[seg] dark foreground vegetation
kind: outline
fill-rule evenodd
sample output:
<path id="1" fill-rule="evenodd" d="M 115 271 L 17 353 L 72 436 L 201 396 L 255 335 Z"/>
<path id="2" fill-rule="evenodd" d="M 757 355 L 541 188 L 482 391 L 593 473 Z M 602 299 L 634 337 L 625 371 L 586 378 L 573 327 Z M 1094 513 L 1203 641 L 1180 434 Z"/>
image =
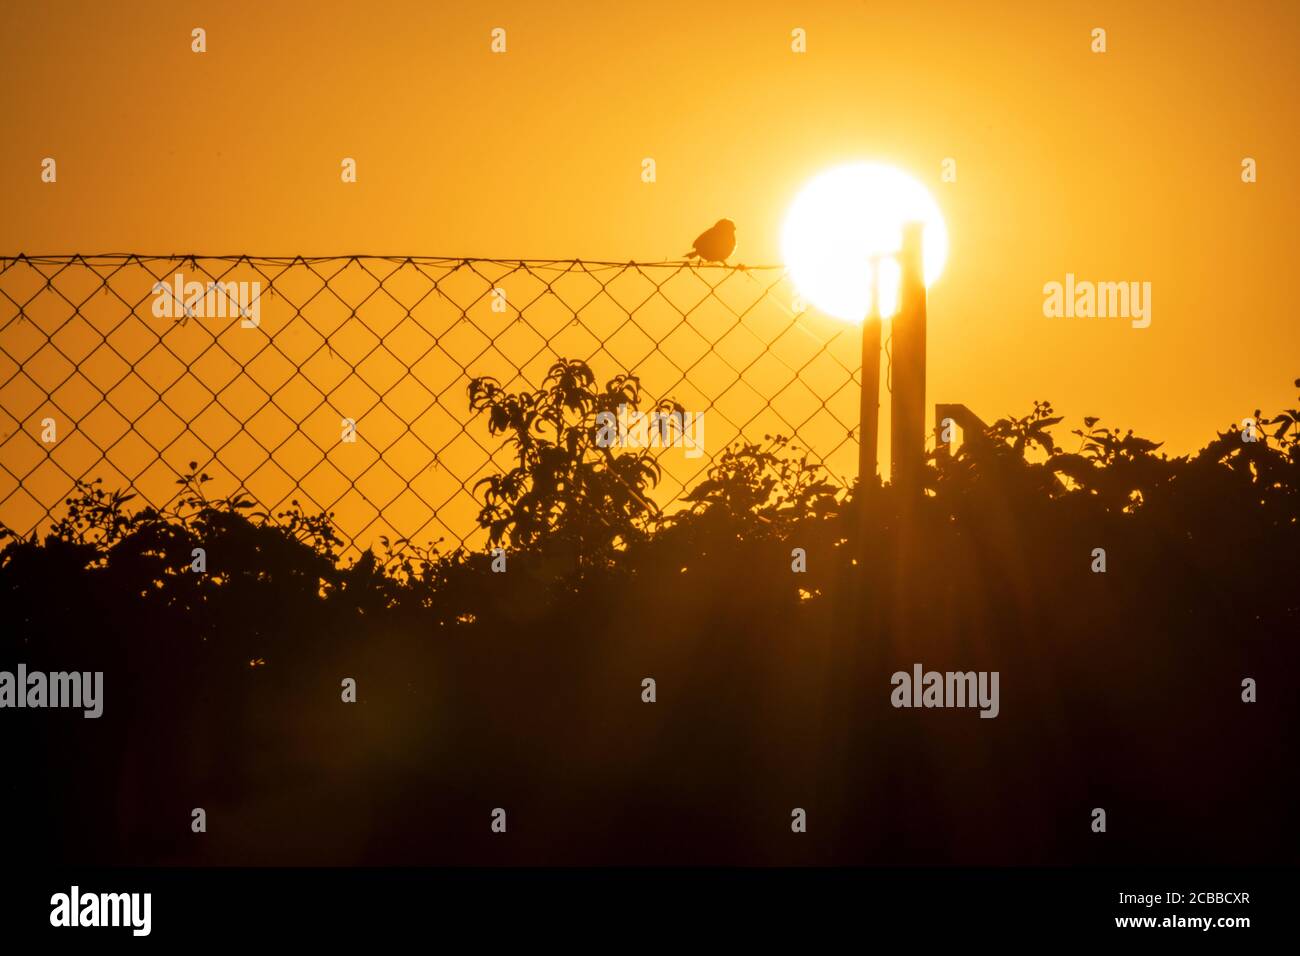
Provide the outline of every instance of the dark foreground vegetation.
<path id="1" fill-rule="evenodd" d="M 189 475 L 172 510 L 133 509 L 130 497 L 85 484 L 42 540 L 7 537 L 0 555 L 0 669 L 104 671 L 104 717 L 91 721 L 69 711 L 4 710 L 0 800 L 10 861 L 219 864 L 556 863 L 1296 862 L 1297 626 L 1300 622 L 1300 412 L 1263 419 L 1257 442 L 1230 428 L 1193 456 L 1167 459 L 1152 442 L 1087 421 L 1063 438 L 1049 405 L 995 425 L 930 463 L 928 495 L 910 506 L 891 486 L 839 491 L 786 442 L 734 446 L 670 518 L 649 503 L 657 473 L 649 453 L 598 447 L 596 414 L 642 398 L 632 377 L 599 386 L 581 363 L 560 363 L 542 392 L 511 395 L 487 379 L 471 386 L 470 402 L 518 452 L 518 468 L 483 485 L 482 525 L 507 554 L 507 573 L 493 573 L 490 552 L 437 554 L 401 541 L 342 563 L 328 516 L 262 513 L 246 499 L 208 500 L 202 474 Z M 927 669 L 1000 672 L 1000 716 L 981 720 L 976 710 L 892 708 L 890 674 L 919 662 Z M 791 833 L 791 809 L 807 810 L 808 833 Z M 341 703 L 341 680 L 357 680 L 358 703 Z M 190 832 L 194 807 L 207 810 L 208 833 Z M 508 833 L 490 832 L 495 807 L 507 810 Z M 1258 703 L 1242 702 L 1242 679 L 1258 681 Z M 190 571 L 193 548 L 206 550 L 207 573 Z M 806 551 L 807 572 L 792 572 L 792 548 Z M 1096 807 L 1107 811 L 1107 833 L 1091 832 Z M 657 702 L 641 701 L 645 677 L 657 681 Z M 1093 573 L 1094 548 L 1105 548 L 1107 572 Z"/>

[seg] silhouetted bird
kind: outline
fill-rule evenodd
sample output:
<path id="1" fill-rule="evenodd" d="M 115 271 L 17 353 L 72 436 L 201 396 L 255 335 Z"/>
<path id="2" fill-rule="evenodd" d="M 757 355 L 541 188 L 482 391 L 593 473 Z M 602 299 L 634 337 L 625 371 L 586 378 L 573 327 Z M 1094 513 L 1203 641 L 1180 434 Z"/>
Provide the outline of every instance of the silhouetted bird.
<path id="1" fill-rule="evenodd" d="M 687 259 L 697 257 L 706 262 L 725 262 L 735 249 L 736 242 L 734 222 L 728 219 L 721 219 L 712 227 L 696 238 L 692 251 L 684 254 Z"/>

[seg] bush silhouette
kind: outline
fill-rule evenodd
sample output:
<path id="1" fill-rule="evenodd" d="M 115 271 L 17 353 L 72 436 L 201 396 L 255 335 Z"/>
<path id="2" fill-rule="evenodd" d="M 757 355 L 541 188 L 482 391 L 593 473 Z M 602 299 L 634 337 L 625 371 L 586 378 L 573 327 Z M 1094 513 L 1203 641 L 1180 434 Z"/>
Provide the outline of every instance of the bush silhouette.
<path id="1" fill-rule="evenodd" d="M 174 507 L 133 509 L 130 494 L 80 483 L 59 520 L 41 536 L 4 535 L 0 560 L 1 666 L 105 671 L 105 717 L 9 710 L 11 765 L 32 768 L 0 788 L 6 810 L 29 823 L 17 836 L 20 852 L 68 861 L 121 863 L 808 862 L 1295 862 L 1296 829 L 1283 786 L 1300 723 L 1283 675 L 1295 672 L 1300 540 L 1300 411 L 1260 418 L 1255 442 L 1231 426 L 1194 455 L 1169 458 L 1158 443 L 1087 420 L 1064 441 L 1052 433 L 1063 421 L 1046 401 L 929 460 L 926 496 L 909 511 L 886 484 L 868 498 L 836 486 L 784 436 L 731 446 L 674 510 L 653 504 L 658 472 L 651 450 L 609 447 L 598 440 L 598 415 L 644 401 L 637 377 L 620 374 L 601 387 L 586 363 L 558 361 L 539 391 L 508 392 L 490 378 L 470 383 L 469 404 L 514 451 L 514 467 L 480 482 L 482 528 L 509 556 L 508 573 L 493 573 L 491 554 L 389 540 L 345 562 L 329 516 L 292 507 L 272 516 L 243 495 L 210 501 L 196 465 L 182 479 Z M 999 670 L 1004 694 L 1001 716 L 891 709 L 889 675 L 919 662 L 938 670 Z M 491 842 L 483 808 L 510 805 L 529 818 L 514 840 Z M 205 806 L 218 839 L 192 840 L 188 811 Z M 1086 825 L 1094 805 L 1123 823 L 1099 841 Z M 789 842 L 789 808 L 810 809 L 808 838 Z M 1259 703 L 1241 703 L 1241 680 L 1260 681 Z M 340 703 L 342 678 L 357 680 L 358 704 Z M 658 702 L 641 702 L 643 678 L 656 679 Z M 1107 573 L 1090 570 L 1097 547 L 1107 551 Z M 190 570 L 195 548 L 206 552 L 206 574 Z M 807 571 L 792 571 L 793 548 L 806 552 Z"/>

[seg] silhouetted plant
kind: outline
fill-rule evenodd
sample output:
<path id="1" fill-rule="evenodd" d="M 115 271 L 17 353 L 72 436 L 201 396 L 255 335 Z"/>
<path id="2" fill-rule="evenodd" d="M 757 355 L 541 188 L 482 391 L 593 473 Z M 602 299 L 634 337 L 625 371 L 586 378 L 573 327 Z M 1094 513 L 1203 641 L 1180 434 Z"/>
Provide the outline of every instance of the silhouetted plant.
<path id="1" fill-rule="evenodd" d="M 682 497 L 692 505 L 688 515 L 708 515 L 738 522 L 757 519 L 765 523 L 782 525 L 826 515 L 836 510 L 842 491 L 825 478 L 823 466 L 810 462 L 807 451 L 795 458 L 784 452 L 799 452 L 786 436 L 764 435 L 767 446 L 741 441 L 725 449 L 708 472 L 706 478 Z M 689 520 L 683 515 L 678 521 Z"/>
<path id="2" fill-rule="evenodd" d="M 494 377 L 474 378 L 467 387 L 472 411 L 486 411 L 490 434 L 503 434 L 515 450 L 517 464 L 505 473 L 482 478 L 474 487 L 483 489 L 484 504 L 478 519 L 493 545 L 504 541 L 519 549 L 534 547 L 544 538 L 557 536 L 580 546 L 584 560 L 600 559 L 612 550 L 646 534 L 659 509 L 647 497 L 661 476 L 653 456 L 645 449 L 615 453 L 609 444 L 597 441 L 602 428 L 596 418 L 603 412 L 617 417 L 620 407 L 639 411 L 641 385 L 635 375 L 619 374 L 600 389 L 589 367 L 579 360 L 560 360 L 551 367 L 540 391 L 507 392 Z"/>
<path id="3" fill-rule="evenodd" d="M 416 818 L 427 824 L 428 793 L 481 806 L 505 790 L 540 799 L 584 799 L 638 823 L 603 828 L 599 851 L 655 853 L 638 822 L 661 820 L 667 800 L 701 820 L 734 794 L 760 792 L 776 778 L 818 790 L 832 819 L 889 819 L 890 826 L 839 830 L 836 860 L 901 859 L 887 851 L 890 832 L 923 833 L 970 816 L 943 804 L 986 793 L 976 827 L 956 829 L 962 840 L 995 829 L 993 853 L 1050 862 L 1086 858 L 1097 842 L 1063 836 L 1058 807 L 1077 801 L 1079 779 L 1170 794 L 1198 793 L 1198 801 L 1158 804 L 1183 825 L 1115 833 L 1105 852 L 1201 852 L 1187 837 L 1206 805 L 1258 816 L 1262 800 L 1290 811 L 1286 789 L 1242 788 L 1232 774 L 1205 774 L 1205 768 L 1243 765 L 1264 780 L 1282 776 L 1294 747 L 1233 701 L 1239 676 L 1293 672 L 1299 616 L 1294 557 L 1300 551 L 1300 413 L 1293 409 L 1263 420 L 1258 442 L 1247 442 L 1235 424 L 1192 455 L 1168 458 L 1157 443 L 1088 418 L 1067 452 L 1051 432 L 1061 423 L 1049 403 L 1001 420 L 928 468 L 929 494 L 915 510 L 908 540 L 887 484 L 862 509 L 780 435 L 723 452 L 666 519 L 647 500 L 658 476 L 649 450 L 609 448 L 597 440 L 597 415 L 642 398 L 635 376 L 618 376 L 601 388 L 583 362 L 558 362 L 539 391 L 508 392 L 490 378 L 471 385 L 470 404 L 510 443 L 512 467 L 479 487 L 486 490 L 481 520 L 494 542 L 510 542 L 510 574 L 493 574 L 487 550 L 440 553 L 436 546 L 381 538 L 376 549 L 342 565 L 330 514 L 306 514 L 297 501 L 274 516 L 243 495 L 209 496 L 210 479 L 191 464 L 169 508 L 132 510 L 132 495 L 81 482 L 44 536 L 18 537 L 0 528 L 0 660 L 108 670 L 113 732 L 78 737 L 52 719 L 28 723 L 17 765 L 43 766 L 46 788 L 0 788 L 18 814 L 36 823 L 14 837 L 46 855 L 191 862 L 216 842 L 184 840 L 185 828 L 158 827 L 156 795 L 220 792 L 234 807 L 267 802 L 278 833 L 300 824 L 299 847 L 348 825 L 310 801 L 281 801 L 287 777 L 299 794 L 336 794 L 347 777 L 364 790 L 337 798 L 340 806 L 367 806 L 340 845 L 370 862 L 440 860 L 457 836 L 411 837 Z M 981 721 L 891 721 L 881 675 L 895 663 L 1006 667 L 1017 691 L 993 735 L 970 736 Z M 121 796 L 115 809 L 137 829 L 118 837 L 78 804 L 88 786 Z M 771 826 L 765 810 L 756 829 L 733 842 L 684 828 L 723 857 L 765 840 Z M 652 673 L 674 704 L 663 712 L 641 707 L 636 682 Z M 367 709 L 342 707 L 335 696 L 340 675 L 359 675 Z M 1196 748 L 1163 748 L 1153 765 L 1150 742 L 1196 727 Z M 1100 545 L 1111 554 L 1106 575 L 1089 571 L 1090 553 Z M 1268 706 L 1285 719 L 1295 701 L 1270 695 Z M 207 551 L 207 573 L 190 569 L 192 551 Z M 908 779 L 902 804 L 879 795 Z M 262 846 L 264 827 L 231 828 Z M 806 551 L 807 570 L 792 569 L 792 548 Z M 180 830 L 152 845 L 136 835 Z M 881 613 L 857 616 L 859 597 Z"/>
<path id="4" fill-rule="evenodd" d="M 1036 401 L 1029 415 L 1020 418 L 1008 417 L 996 420 L 989 428 L 989 436 L 1008 442 L 1015 453 L 1024 456 L 1037 446 L 1049 455 L 1056 453 L 1056 445 L 1050 433 L 1050 428 L 1064 421 L 1062 417 L 1052 415 L 1053 409 L 1049 401 Z"/>

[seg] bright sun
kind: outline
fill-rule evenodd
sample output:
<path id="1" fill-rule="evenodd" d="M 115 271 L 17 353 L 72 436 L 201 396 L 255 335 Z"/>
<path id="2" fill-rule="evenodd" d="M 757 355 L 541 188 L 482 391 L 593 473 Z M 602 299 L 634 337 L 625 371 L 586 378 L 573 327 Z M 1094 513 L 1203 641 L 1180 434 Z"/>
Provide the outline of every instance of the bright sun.
<path id="1" fill-rule="evenodd" d="M 810 181 L 795 198 L 782 229 L 782 252 L 785 263 L 800 294 L 820 310 L 842 320 L 862 322 L 871 306 L 873 281 L 872 257 L 899 251 L 904 223 L 915 220 L 924 224 L 922 247 L 925 285 L 930 286 L 941 274 L 947 257 L 948 237 L 940 209 L 922 184 L 891 166 L 873 163 L 854 163 L 829 170 Z M 880 315 L 889 317 L 896 310 L 899 273 L 895 260 L 880 260 Z"/>

